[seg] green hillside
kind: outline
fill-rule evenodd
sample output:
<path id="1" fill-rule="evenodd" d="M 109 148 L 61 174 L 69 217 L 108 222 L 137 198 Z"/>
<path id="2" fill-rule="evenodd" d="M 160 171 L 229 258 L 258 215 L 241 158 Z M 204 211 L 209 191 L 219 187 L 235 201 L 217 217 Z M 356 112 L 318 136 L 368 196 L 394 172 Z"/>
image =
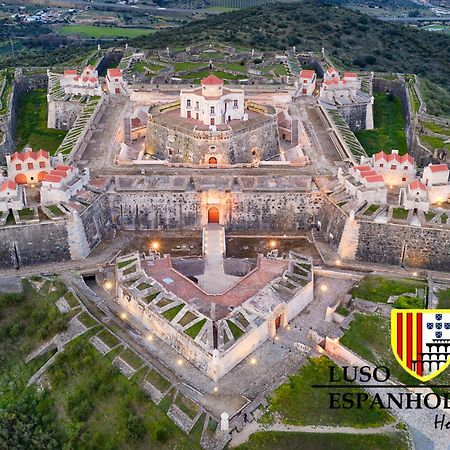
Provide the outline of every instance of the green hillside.
<path id="1" fill-rule="evenodd" d="M 222 41 L 233 45 L 266 50 L 283 50 L 294 45 L 299 49 L 318 51 L 323 47 L 339 66 L 356 69 L 413 73 L 423 76 L 449 89 L 450 81 L 447 75 L 450 71 L 450 36 L 418 30 L 413 28 L 384 22 L 350 10 L 326 4 L 317 0 L 307 0 L 299 3 L 278 3 L 211 16 L 203 20 L 196 21 L 177 29 L 160 32 L 133 40 L 135 45 L 150 48 L 181 47 L 197 42 Z"/>

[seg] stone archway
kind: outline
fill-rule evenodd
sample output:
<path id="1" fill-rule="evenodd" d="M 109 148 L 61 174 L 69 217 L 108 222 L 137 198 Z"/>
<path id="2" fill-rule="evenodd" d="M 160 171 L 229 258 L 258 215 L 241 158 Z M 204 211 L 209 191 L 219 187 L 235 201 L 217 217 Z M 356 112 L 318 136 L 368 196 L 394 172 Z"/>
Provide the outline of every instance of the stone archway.
<path id="1" fill-rule="evenodd" d="M 208 223 L 220 223 L 220 220 L 219 209 L 215 207 L 212 207 L 208 209 Z"/>
<path id="2" fill-rule="evenodd" d="M 208 161 L 208 164 L 212 165 L 216 165 L 218 162 L 216 157 L 210 157 Z"/>
<path id="3" fill-rule="evenodd" d="M 15 183 L 20 185 L 27 184 L 27 179 L 26 175 L 22 174 L 17 174 L 15 177 Z"/>

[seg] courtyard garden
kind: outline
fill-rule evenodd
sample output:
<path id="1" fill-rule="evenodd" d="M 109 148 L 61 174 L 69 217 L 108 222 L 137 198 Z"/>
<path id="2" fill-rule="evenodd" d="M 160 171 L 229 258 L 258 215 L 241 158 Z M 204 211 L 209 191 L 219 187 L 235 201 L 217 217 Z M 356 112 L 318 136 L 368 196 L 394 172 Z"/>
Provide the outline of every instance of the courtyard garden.
<path id="1" fill-rule="evenodd" d="M 28 144 L 35 150 L 44 149 L 54 154 L 66 135 L 68 131 L 51 129 L 47 128 L 47 93 L 45 89 L 37 89 L 22 94 L 19 100 L 18 114 L 16 128 L 16 148 L 19 150 Z"/>
<path id="2" fill-rule="evenodd" d="M 401 103 L 400 98 L 383 92 L 377 92 L 373 94 L 375 98 L 374 109 L 374 130 L 367 130 L 359 131 L 355 133 L 364 148 L 369 156 L 382 150 L 386 152 L 390 153 L 392 149 L 397 149 L 401 155 L 407 153 L 407 147 Z"/>

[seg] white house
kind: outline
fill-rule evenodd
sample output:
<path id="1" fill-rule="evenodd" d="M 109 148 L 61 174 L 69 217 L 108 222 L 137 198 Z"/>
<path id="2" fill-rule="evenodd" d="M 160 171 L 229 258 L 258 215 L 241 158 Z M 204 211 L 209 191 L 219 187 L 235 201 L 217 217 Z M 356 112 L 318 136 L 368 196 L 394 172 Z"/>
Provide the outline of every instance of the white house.
<path id="1" fill-rule="evenodd" d="M 119 68 L 111 68 L 107 70 L 106 82 L 107 88 L 110 95 L 126 94 L 125 85 L 122 70 Z"/>
<path id="2" fill-rule="evenodd" d="M 313 95 L 316 85 L 317 76 L 314 70 L 305 70 L 300 71 L 299 80 L 299 91 L 302 95 L 306 95 L 310 96 Z"/>
<path id="3" fill-rule="evenodd" d="M 345 188 L 348 193 L 355 197 L 361 202 L 365 201 L 370 203 L 381 204 L 385 204 L 387 201 L 387 194 L 388 190 L 385 186 L 383 177 L 375 172 L 370 166 L 352 166 L 346 176 L 341 168 L 338 169 L 338 180 Z"/>
<path id="4" fill-rule="evenodd" d="M 10 210 L 20 210 L 24 207 L 23 194 L 22 186 L 18 186 L 15 182 L 9 180 L 5 180 L 0 187 L 0 212 L 6 212 Z"/>
<path id="5" fill-rule="evenodd" d="M 321 98 L 331 102 L 337 102 L 350 101 L 356 98 L 357 94 L 361 87 L 361 83 L 356 73 L 349 72 L 345 72 L 341 78 L 339 72 L 333 68 L 329 68 L 325 73 L 323 82 L 320 91 L 320 96 Z"/>
<path id="6" fill-rule="evenodd" d="M 409 183 L 406 189 L 402 187 L 400 194 L 400 202 L 404 207 L 406 209 L 414 209 L 423 211 L 428 212 L 430 202 L 429 201 L 427 189 L 425 185 L 419 180 L 416 179 Z"/>
<path id="7" fill-rule="evenodd" d="M 199 121 L 206 125 L 213 126 L 224 124 L 233 120 L 247 120 L 247 115 L 244 106 L 244 91 L 241 89 L 231 89 L 223 87 L 224 81 L 213 75 L 209 76 L 201 80 L 201 88 L 182 90 L 180 94 L 181 113 L 181 117 L 192 119 Z"/>
<path id="8" fill-rule="evenodd" d="M 100 96 L 102 95 L 102 91 L 97 72 L 92 65 L 88 65 L 83 70 L 80 75 L 76 69 L 68 69 L 64 71 L 64 74 L 60 82 L 61 86 L 66 94 L 81 95 Z"/>
<path id="9" fill-rule="evenodd" d="M 430 204 L 434 204 L 448 201 L 450 193 L 449 174 L 449 167 L 445 164 L 430 164 L 424 168 L 423 174 L 421 180 L 423 184 L 427 187 Z"/>
<path id="10" fill-rule="evenodd" d="M 36 152 L 29 148 L 22 153 L 16 152 L 12 154 L 6 154 L 6 159 L 8 175 L 9 180 L 13 181 L 18 184 L 32 184 L 40 182 L 44 179 L 45 175 L 52 170 L 52 160 L 50 157 L 48 152 L 42 149 Z"/>
<path id="11" fill-rule="evenodd" d="M 79 173 L 78 169 L 73 166 L 60 165 L 46 175 L 42 183 L 40 191 L 41 195 L 41 204 L 46 205 L 64 202 L 68 201 L 82 189 L 88 182 L 90 178 L 89 169 L 85 169 L 82 173 Z"/>
<path id="12" fill-rule="evenodd" d="M 385 184 L 390 187 L 393 186 L 405 186 L 415 179 L 416 175 L 416 167 L 414 158 L 408 154 L 403 155 L 399 155 L 397 150 L 392 150 L 392 154 L 388 154 L 382 151 L 375 154 L 371 157 L 361 158 L 361 165 L 369 165 L 379 174 L 383 176 Z"/>

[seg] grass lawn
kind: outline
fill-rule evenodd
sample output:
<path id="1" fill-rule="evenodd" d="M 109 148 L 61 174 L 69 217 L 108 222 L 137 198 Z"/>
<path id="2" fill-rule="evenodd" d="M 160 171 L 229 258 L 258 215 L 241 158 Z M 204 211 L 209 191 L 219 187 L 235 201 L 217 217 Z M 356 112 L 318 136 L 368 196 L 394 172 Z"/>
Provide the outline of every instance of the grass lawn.
<path id="1" fill-rule="evenodd" d="M 369 156 L 382 150 L 386 152 L 390 153 L 392 149 L 397 149 L 401 155 L 407 152 L 406 136 L 404 129 L 404 122 L 401 105 L 400 98 L 391 96 L 384 93 L 375 93 L 374 116 L 374 130 L 365 130 L 354 133 Z"/>
<path id="2" fill-rule="evenodd" d="M 284 64 L 276 64 L 272 65 L 266 66 L 260 69 L 263 74 L 267 74 L 271 72 L 275 73 L 276 75 L 283 76 L 288 74 L 288 70 Z"/>
<path id="3" fill-rule="evenodd" d="M 185 304 L 181 304 L 179 305 L 178 305 L 173 308 L 169 309 L 166 311 L 161 314 L 169 321 L 169 322 L 173 320 L 179 312 L 183 309 L 184 305 Z"/>
<path id="4" fill-rule="evenodd" d="M 375 275 L 368 275 L 361 280 L 356 286 L 352 288 L 349 292 L 353 297 L 375 302 L 386 303 L 390 295 L 400 295 L 406 293 L 415 293 L 416 288 L 422 289 L 426 289 L 428 283 L 416 279 L 398 278 L 391 278 Z"/>
<path id="5" fill-rule="evenodd" d="M 450 309 L 450 288 L 447 289 L 439 290 L 437 294 L 438 299 L 438 303 L 437 307 L 440 309 Z"/>
<path id="6" fill-rule="evenodd" d="M 77 319 L 84 325 L 88 328 L 94 327 L 94 326 L 98 325 L 98 322 L 90 315 L 86 312 L 85 311 L 83 312 L 77 316 Z"/>
<path id="7" fill-rule="evenodd" d="M 30 208 L 25 208 L 18 211 L 19 218 L 22 220 L 31 220 L 37 218 L 37 215 L 34 209 Z"/>
<path id="8" fill-rule="evenodd" d="M 430 114 L 450 118 L 450 92 L 443 87 L 434 83 L 427 79 L 420 77 L 420 90 L 428 112 Z"/>
<path id="9" fill-rule="evenodd" d="M 232 333 L 235 340 L 238 340 L 244 333 L 236 324 L 229 320 L 227 320 L 227 323 Z"/>
<path id="10" fill-rule="evenodd" d="M 400 431 L 389 434 L 381 434 L 359 435 L 332 433 L 314 433 L 292 432 L 258 432 L 251 435 L 248 442 L 235 448 L 238 450 L 250 450 L 254 449 L 263 450 L 283 450 L 287 449 L 316 450 L 355 450 L 407 450 L 408 448 L 406 433 Z"/>
<path id="11" fill-rule="evenodd" d="M 420 142 L 426 147 L 432 150 L 437 149 L 446 148 L 444 149 L 450 150 L 450 144 L 444 144 L 445 140 L 438 137 L 425 135 L 420 135 Z"/>
<path id="12" fill-rule="evenodd" d="M 206 319 L 203 319 L 201 320 L 192 326 L 185 330 L 185 333 L 193 339 L 195 339 L 198 334 L 204 325 L 206 321 Z"/>
<path id="13" fill-rule="evenodd" d="M 108 331 L 108 330 L 104 329 L 96 336 L 101 340 L 110 348 L 117 346 L 120 342 L 121 341 Z"/>
<path id="14" fill-rule="evenodd" d="M 419 380 L 409 375 L 398 363 L 391 349 L 390 318 L 373 315 L 356 314 L 344 336 L 340 339 L 340 343 L 375 365 L 388 367 L 391 372 L 391 377 L 395 377 L 401 382 L 407 384 L 418 385 L 422 383 Z M 429 382 L 432 384 L 450 384 L 450 372 L 447 370 Z M 445 389 L 433 388 L 435 392 L 440 393 L 445 391 Z"/>
<path id="15" fill-rule="evenodd" d="M 392 213 L 392 217 L 395 219 L 406 220 L 408 216 L 409 211 L 403 208 L 393 208 Z"/>
<path id="16" fill-rule="evenodd" d="M 384 410 L 377 408 L 371 408 L 365 403 L 361 409 L 329 409 L 330 402 L 328 389 L 311 388 L 311 384 L 328 384 L 330 379 L 330 367 L 334 366 L 336 375 L 342 372 L 331 360 L 323 356 L 319 358 L 310 358 L 305 366 L 301 367 L 297 374 L 290 376 L 287 382 L 278 387 L 269 399 L 268 413 L 262 419 L 271 422 L 275 415 L 284 423 L 295 425 L 351 426 L 359 428 L 378 427 L 394 421 L 393 417 Z M 353 393 L 364 392 L 359 387 L 349 383 L 349 388 L 344 391 Z"/>
<path id="17" fill-rule="evenodd" d="M 155 370 L 151 369 L 147 372 L 145 379 L 146 378 L 150 384 L 151 384 L 161 392 L 165 392 L 169 389 L 171 385 L 170 382 L 157 372 Z"/>
<path id="18" fill-rule="evenodd" d="M 95 26 L 87 25 L 67 25 L 62 27 L 57 31 L 61 34 L 75 35 L 74 34 L 82 35 L 96 39 L 101 38 L 118 38 L 122 37 L 127 38 L 132 38 L 152 33 L 156 31 L 152 29 L 128 28 Z"/>
<path id="19" fill-rule="evenodd" d="M 439 125 L 433 122 L 421 122 L 421 125 L 425 128 L 431 131 L 436 133 L 441 134 L 448 136 L 450 136 L 450 128 L 447 128 Z"/>
<path id="20" fill-rule="evenodd" d="M 175 403 L 179 408 L 180 410 L 186 414 L 189 418 L 194 419 L 197 414 L 199 410 L 199 409 L 198 405 L 191 401 L 191 400 L 180 393 L 178 393 Z"/>
<path id="21" fill-rule="evenodd" d="M 366 215 L 371 216 L 377 209 L 378 211 L 379 206 L 380 205 L 371 205 L 364 211 L 363 215 Z"/>
<path id="22" fill-rule="evenodd" d="M 218 68 L 223 68 L 237 72 L 247 73 L 246 72 L 247 70 L 245 66 L 238 63 L 226 63 L 220 64 L 220 63 L 216 65 Z"/>
<path id="23" fill-rule="evenodd" d="M 22 94 L 19 100 L 18 116 L 16 129 L 17 143 L 16 148 L 21 149 L 28 143 L 34 150 L 38 150 L 42 148 L 54 154 L 67 133 L 67 131 L 50 129 L 47 128 L 47 93 L 45 89 L 38 89 Z"/>
<path id="24" fill-rule="evenodd" d="M 136 62 L 132 67 L 136 72 L 143 73 L 144 73 L 146 68 L 152 71 L 157 72 L 163 69 L 165 67 L 163 66 L 157 65 L 143 61 L 140 62 Z"/>
<path id="25" fill-rule="evenodd" d="M 58 406 L 58 419 L 65 432 L 65 448 L 78 449 L 157 449 L 182 448 L 200 449 L 197 436 L 184 434 L 166 415 L 162 408 L 153 404 L 139 387 L 139 380 L 127 380 L 111 363 L 116 353 L 113 349 L 110 355 L 103 357 L 88 343 L 89 335 L 82 337 L 71 343 L 50 370 L 51 394 Z"/>

